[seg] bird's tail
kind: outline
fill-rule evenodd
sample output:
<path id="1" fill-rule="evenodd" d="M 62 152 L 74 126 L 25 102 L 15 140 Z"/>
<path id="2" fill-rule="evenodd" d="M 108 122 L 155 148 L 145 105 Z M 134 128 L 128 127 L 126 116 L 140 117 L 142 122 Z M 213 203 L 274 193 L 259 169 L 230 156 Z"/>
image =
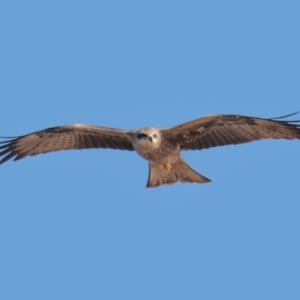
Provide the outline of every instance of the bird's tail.
<path id="1" fill-rule="evenodd" d="M 187 163 L 181 158 L 177 161 L 169 165 L 163 165 L 155 164 L 149 161 L 149 175 L 147 185 L 147 187 L 157 187 L 164 184 L 170 184 L 168 185 L 174 184 L 178 181 L 185 183 L 206 183 L 211 181 L 211 180 L 201 175 L 194 170 L 186 164 Z"/>

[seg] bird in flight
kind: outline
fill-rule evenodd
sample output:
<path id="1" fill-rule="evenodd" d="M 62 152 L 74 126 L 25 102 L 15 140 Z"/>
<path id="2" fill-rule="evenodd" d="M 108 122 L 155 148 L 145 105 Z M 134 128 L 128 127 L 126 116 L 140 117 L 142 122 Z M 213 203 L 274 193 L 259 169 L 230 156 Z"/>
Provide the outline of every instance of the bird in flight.
<path id="1" fill-rule="evenodd" d="M 28 156 L 55 151 L 77 149 L 105 148 L 134 151 L 149 162 L 149 173 L 147 187 L 156 187 L 166 184 L 174 184 L 179 181 L 185 183 L 206 183 L 212 181 L 193 170 L 181 157 L 180 152 L 186 150 L 200 150 L 218 146 L 247 143 L 255 140 L 268 139 L 300 139 L 300 120 L 292 121 L 287 121 L 286 118 L 296 114 L 296 113 L 281 117 L 267 119 L 238 115 L 209 115 L 177 126 L 166 129 L 147 127 L 136 130 L 125 130 L 80 124 L 74 124 L 49 128 L 18 137 L 8 138 L 0 143 L 0 165 L 13 157 L 15 161 Z"/>

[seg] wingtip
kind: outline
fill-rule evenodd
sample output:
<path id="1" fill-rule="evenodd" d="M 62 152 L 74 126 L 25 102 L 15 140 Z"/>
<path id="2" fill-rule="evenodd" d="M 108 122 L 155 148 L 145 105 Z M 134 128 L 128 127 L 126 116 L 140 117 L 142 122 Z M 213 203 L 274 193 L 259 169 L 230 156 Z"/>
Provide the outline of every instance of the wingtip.
<path id="1" fill-rule="evenodd" d="M 296 111 L 296 112 L 286 115 L 278 117 L 272 118 L 269 119 L 271 120 L 278 120 L 290 117 L 295 115 L 299 113 L 300 111 Z"/>

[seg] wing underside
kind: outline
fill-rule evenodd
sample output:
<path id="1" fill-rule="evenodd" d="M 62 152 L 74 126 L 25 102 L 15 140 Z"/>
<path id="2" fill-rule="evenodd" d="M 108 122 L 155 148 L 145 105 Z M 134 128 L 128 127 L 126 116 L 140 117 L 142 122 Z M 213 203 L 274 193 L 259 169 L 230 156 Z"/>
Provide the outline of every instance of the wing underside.
<path id="1" fill-rule="evenodd" d="M 165 138 L 174 143 L 179 144 L 182 150 L 199 150 L 219 146 L 244 143 L 262 139 L 300 139 L 300 121 L 285 121 L 286 116 L 278 118 L 268 119 L 258 118 L 236 115 L 211 115 L 161 131 Z"/>
<path id="2" fill-rule="evenodd" d="M 78 149 L 105 148 L 134 151 L 131 140 L 132 131 L 125 131 L 117 129 L 79 124 L 77 124 L 63 126 L 50 128 L 32 133 L 22 136 L 13 138 L 0 142 L 0 157 L 3 157 L 0 163 L 1 164 L 12 158 L 16 160 L 29 156 L 56 151 Z"/>

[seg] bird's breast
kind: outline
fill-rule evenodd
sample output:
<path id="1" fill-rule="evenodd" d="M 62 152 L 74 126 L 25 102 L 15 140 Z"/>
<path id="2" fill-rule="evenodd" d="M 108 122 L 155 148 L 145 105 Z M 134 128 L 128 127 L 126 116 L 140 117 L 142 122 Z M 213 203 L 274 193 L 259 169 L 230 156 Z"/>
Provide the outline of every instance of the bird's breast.
<path id="1" fill-rule="evenodd" d="M 152 162 L 162 164 L 172 163 L 176 161 L 178 158 L 180 154 L 180 150 L 179 146 L 165 143 L 161 143 L 158 145 L 154 144 L 150 141 L 146 141 L 144 142 L 132 144 L 136 152 L 145 159 Z"/>

